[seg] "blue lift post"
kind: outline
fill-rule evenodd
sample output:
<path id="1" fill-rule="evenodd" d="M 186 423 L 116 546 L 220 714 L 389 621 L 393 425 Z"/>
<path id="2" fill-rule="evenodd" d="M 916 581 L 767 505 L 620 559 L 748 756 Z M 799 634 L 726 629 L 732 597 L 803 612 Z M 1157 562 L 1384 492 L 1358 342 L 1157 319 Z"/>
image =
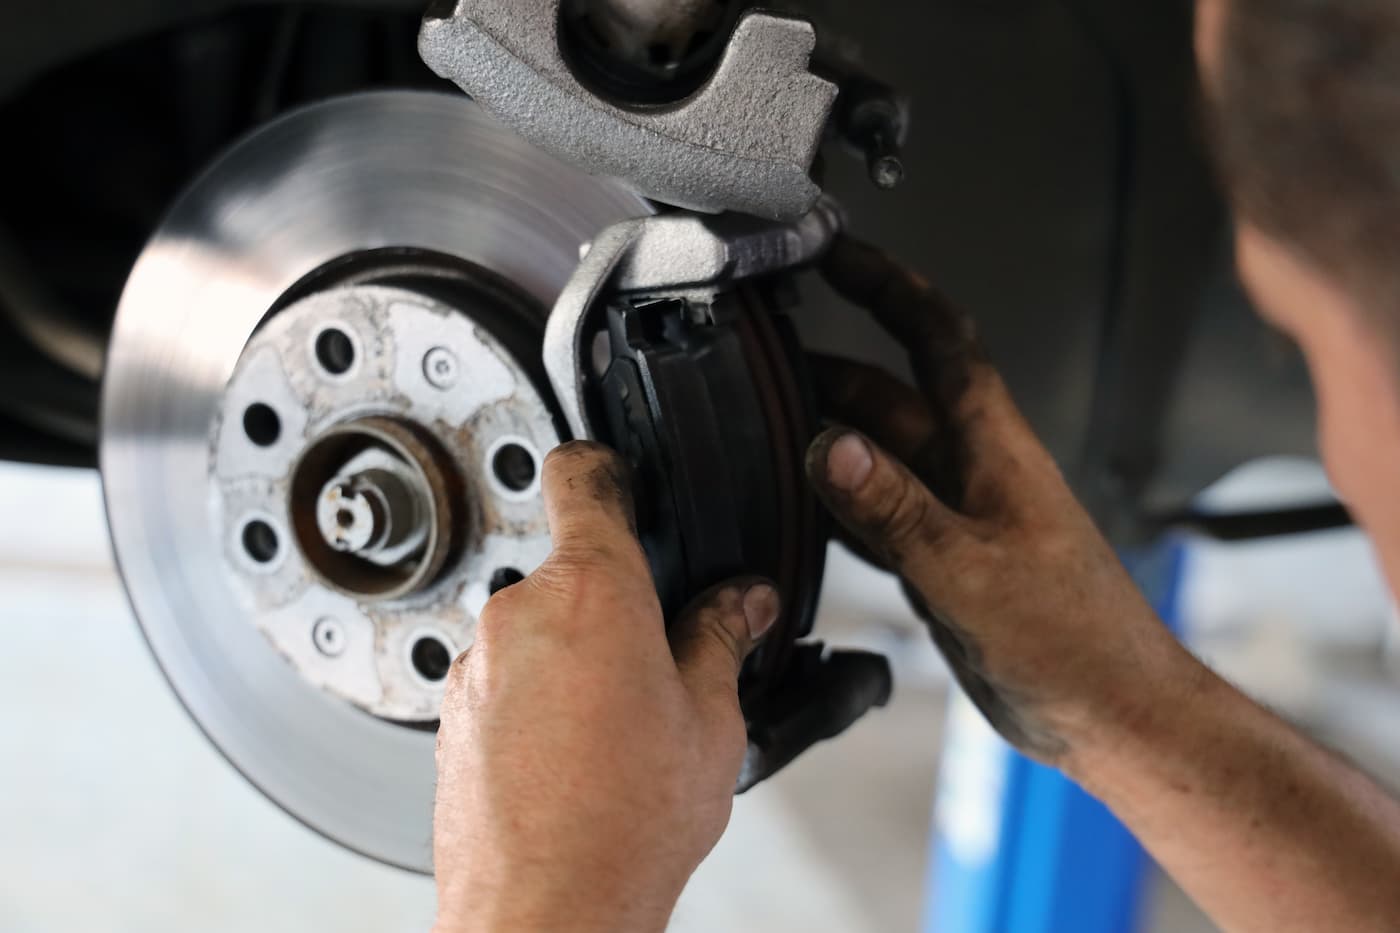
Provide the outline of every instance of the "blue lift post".
<path id="1" fill-rule="evenodd" d="M 1133 836 L 1102 805 L 1057 772 L 1019 755 L 993 732 L 961 691 L 951 698 L 940 785 L 936 799 L 928 900 L 924 926 L 926 933 L 1130 933 L 1141 928 L 1150 860 Z M 1184 544 L 1171 541 L 1127 564 L 1167 624 L 1179 633 L 1177 598 L 1186 558 Z"/>

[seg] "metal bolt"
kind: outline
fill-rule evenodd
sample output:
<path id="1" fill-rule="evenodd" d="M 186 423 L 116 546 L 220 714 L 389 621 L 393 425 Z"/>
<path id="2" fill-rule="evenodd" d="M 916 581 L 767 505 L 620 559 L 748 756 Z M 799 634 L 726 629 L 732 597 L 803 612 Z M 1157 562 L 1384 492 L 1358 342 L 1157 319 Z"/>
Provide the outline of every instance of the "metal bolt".
<path id="1" fill-rule="evenodd" d="M 325 542 L 337 551 L 346 552 L 360 551 L 370 546 L 379 535 L 382 518 L 368 490 L 354 486 L 348 482 L 336 482 L 323 493 L 317 509 L 317 521 Z"/>
<path id="2" fill-rule="evenodd" d="M 329 657 L 336 657 L 344 652 L 346 645 L 346 637 L 344 629 L 339 621 L 330 617 L 325 617 L 318 620 L 315 624 L 312 631 L 312 640 L 318 651 L 323 655 Z"/>
<path id="3" fill-rule="evenodd" d="M 873 184 L 882 190 L 890 190 L 900 185 L 905 178 L 905 170 L 897 148 L 892 148 L 881 145 L 868 152 L 868 174 Z"/>
<path id="4" fill-rule="evenodd" d="M 342 473 L 326 484 L 317 502 L 316 522 L 323 540 L 332 548 L 343 553 L 352 553 L 375 562 L 392 563 L 407 557 L 423 544 L 427 536 L 426 512 L 419 492 L 408 479 L 396 472 L 391 460 L 385 460 L 383 467 L 374 465 L 366 457 L 378 459 L 380 455 L 370 451 L 348 464 Z M 354 469 L 363 463 L 364 469 Z"/>
<path id="5" fill-rule="evenodd" d="M 460 374 L 459 360 L 451 351 L 443 347 L 434 347 L 425 354 L 423 362 L 423 372 L 429 384 L 441 390 L 451 389 L 457 382 Z"/>

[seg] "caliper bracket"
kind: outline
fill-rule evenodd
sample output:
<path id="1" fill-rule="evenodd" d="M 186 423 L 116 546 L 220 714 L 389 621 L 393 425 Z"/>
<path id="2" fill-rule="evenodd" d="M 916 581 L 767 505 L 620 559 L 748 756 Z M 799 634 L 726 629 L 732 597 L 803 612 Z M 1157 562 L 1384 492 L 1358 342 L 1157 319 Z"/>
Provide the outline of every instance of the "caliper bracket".
<path id="1" fill-rule="evenodd" d="M 665 203 L 710 213 L 729 210 L 777 219 L 794 219 L 809 211 L 821 193 L 809 174 L 837 95 L 837 86 L 808 70 L 816 39 L 811 22 L 762 12 L 748 12 L 739 21 L 713 74 L 695 94 L 669 106 L 627 107 L 596 94 L 581 82 L 562 54 L 560 0 L 439 0 L 428 10 L 419 35 L 419 55 L 437 74 L 450 80 L 531 142 L 590 173 L 625 179 L 643 195 Z"/>

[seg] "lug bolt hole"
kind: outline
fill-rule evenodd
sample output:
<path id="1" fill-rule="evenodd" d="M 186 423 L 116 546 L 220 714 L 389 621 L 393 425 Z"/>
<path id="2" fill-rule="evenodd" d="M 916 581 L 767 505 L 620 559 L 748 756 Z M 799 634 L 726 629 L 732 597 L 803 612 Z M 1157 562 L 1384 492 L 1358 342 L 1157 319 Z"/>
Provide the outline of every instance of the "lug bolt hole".
<path id="1" fill-rule="evenodd" d="M 261 447 L 269 447 L 275 444 L 279 438 L 281 429 L 280 419 L 274 409 L 264 403 L 258 402 L 250 405 L 246 408 L 243 417 L 243 426 L 245 434 L 251 442 Z"/>
<path id="2" fill-rule="evenodd" d="M 508 587 L 525 580 L 525 575 L 515 568 L 506 567 L 497 569 L 492 575 L 489 582 L 489 592 L 493 595 Z"/>
<path id="3" fill-rule="evenodd" d="M 260 564 L 270 563 L 277 555 L 280 548 L 277 534 L 271 525 L 260 519 L 253 519 L 244 526 L 241 537 L 243 548 L 250 558 Z"/>
<path id="4" fill-rule="evenodd" d="M 519 444 L 507 443 L 500 447 L 492 459 L 492 470 L 497 480 L 508 490 L 518 493 L 528 490 L 534 482 L 536 475 L 536 467 L 534 458 L 526 448 Z"/>
<path id="5" fill-rule="evenodd" d="M 416 672 L 426 680 L 434 683 L 442 681 L 447 675 L 452 663 L 452 656 L 446 644 L 439 639 L 431 636 L 421 637 L 413 644 L 410 655 L 411 662 Z"/>
<path id="6" fill-rule="evenodd" d="M 332 327 L 320 332 L 315 341 L 314 350 L 317 361 L 325 371 L 335 376 L 343 375 L 351 369 L 355 360 L 355 349 L 352 339 L 342 330 Z"/>

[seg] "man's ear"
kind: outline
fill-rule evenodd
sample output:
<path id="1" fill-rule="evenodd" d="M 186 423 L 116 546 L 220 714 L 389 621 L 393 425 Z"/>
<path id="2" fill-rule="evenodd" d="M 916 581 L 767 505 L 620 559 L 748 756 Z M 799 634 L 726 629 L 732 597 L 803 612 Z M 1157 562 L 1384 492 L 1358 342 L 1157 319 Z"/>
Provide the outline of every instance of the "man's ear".
<path id="1" fill-rule="evenodd" d="M 1293 249 L 1242 218 L 1237 224 L 1235 236 L 1237 269 L 1241 280 L 1259 314 L 1305 348 L 1318 342 L 1316 330 L 1343 314 L 1359 314 L 1360 310 L 1344 289 L 1329 276 Z"/>

